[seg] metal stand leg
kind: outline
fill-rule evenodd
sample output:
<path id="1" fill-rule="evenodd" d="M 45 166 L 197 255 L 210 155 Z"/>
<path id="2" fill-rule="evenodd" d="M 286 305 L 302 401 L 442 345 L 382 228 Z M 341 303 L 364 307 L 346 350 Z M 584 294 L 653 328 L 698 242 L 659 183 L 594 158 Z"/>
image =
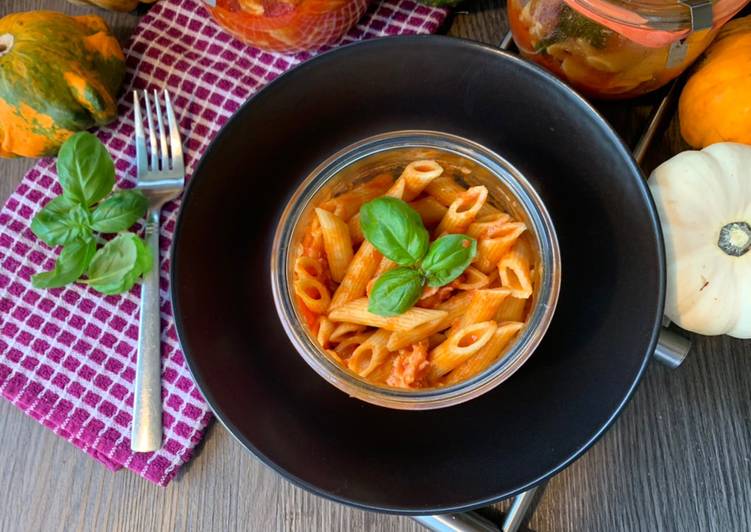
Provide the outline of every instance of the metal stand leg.
<path id="1" fill-rule="evenodd" d="M 653 356 L 655 360 L 667 366 L 672 369 L 679 367 L 685 359 L 690 349 L 691 345 L 690 340 L 679 334 L 667 328 L 663 327 L 660 333 L 657 346 Z"/>
<path id="2" fill-rule="evenodd" d="M 511 506 L 505 516 L 502 526 L 502 532 L 516 532 L 523 523 L 527 521 L 527 517 L 530 512 L 537 493 L 545 485 L 540 485 L 518 495 L 514 499 Z"/>
<path id="3" fill-rule="evenodd" d="M 499 532 L 500 529 L 495 524 L 474 512 L 464 512 L 462 513 L 413 517 L 414 520 L 421 524 L 426 528 L 434 532 Z"/>
<path id="4" fill-rule="evenodd" d="M 475 512 L 469 512 L 441 515 L 412 517 L 415 520 L 432 532 L 517 532 L 526 521 L 529 514 L 533 511 L 538 499 L 537 495 L 544 489 L 545 482 L 516 496 L 504 517 L 503 523 L 500 527 Z"/>

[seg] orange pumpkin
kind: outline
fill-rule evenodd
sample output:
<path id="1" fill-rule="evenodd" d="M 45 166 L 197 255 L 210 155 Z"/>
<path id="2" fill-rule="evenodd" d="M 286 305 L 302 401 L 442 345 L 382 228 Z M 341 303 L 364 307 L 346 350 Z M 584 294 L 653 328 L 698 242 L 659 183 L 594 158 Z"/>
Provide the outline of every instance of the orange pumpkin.
<path id="1" fill-rule="evenodd" d="M 117 94 L 123 81 L 125 70 L 124 56 L 119 44 L 102 19 L 96 16 L 71 17 L 57 12 L 35 11 L 8 15 L 0 19 L 0 129 L 0 157 L 34 157 L 55 155 L 63 142 L 75 132 L 111 122 L 117 115 Z"/>
<path id="2" fill-rule="evenodd" d="M 682 136 L 690 146 L 697 148 L 702 148 L 723 141 L 751 144 L 751 15 L 731 21 L 722 29 L 713 43 L 706 51 L 703 58 L 683 89 L 679 103 L 679 117 Z"/>
<path id="3" fill-rule="evenodd" d="M 91 5 L 110 10 L 125 12 L 129 12 L 135 9 L 140 3 L 144 3 L 148 4 L 156 2 L 158 0 L 69 0 L 69 2 L 82 5 Z"/>

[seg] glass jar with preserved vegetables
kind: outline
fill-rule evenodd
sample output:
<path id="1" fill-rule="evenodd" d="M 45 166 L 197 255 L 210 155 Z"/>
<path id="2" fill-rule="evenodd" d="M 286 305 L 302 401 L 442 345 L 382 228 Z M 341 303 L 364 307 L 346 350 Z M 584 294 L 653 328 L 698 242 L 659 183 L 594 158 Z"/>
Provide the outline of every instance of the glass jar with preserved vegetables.
<path id="1" fill-rule="evenodd" d="M 365 12 L 370 0 L 203 0 L 205 4 L 217 22 L 239 39 L 264 50 L 288 53 L 315 49 L 335 41 L 348 31 Z"/>
<path id="2" fill-rule="evenodd" d="M 508 0 L 509 19 L 514 39 L 522 54 L 548 69 L 586 95 L 603 98 L 625 98 L 637 96 L 657 89 L 680 74 L 703 52 L 723 25 L 747 4 L 749 0 L 596 0 Z"/>

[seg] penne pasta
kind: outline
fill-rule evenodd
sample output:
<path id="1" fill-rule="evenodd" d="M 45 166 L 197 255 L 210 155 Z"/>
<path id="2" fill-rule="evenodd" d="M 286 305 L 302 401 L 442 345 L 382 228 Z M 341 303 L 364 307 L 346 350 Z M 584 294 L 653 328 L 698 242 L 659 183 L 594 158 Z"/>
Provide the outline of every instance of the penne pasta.
<path id="1" fill-rule="evenodd" d="M 479 211 L 486 201 L 488 193 L 487 188 L 483 186 L 477 186 L 469 189 L 465 192 L 461 194 L 452 202 L 443 218 L 435 231 L 436 237 L 446 234 L 457 234 L 464 233 L 472 222 L 474 221 Z"/>
<path id="2" fill-rule="evenodd" d="M 324 314 L 328 308 L 330 301 L 330 295 L 328 289 L 319 281 L 312 277 L 306 277 L 296 279 L 293 285 L 295 294 L 300 298 L 305 306 L 311 311 L 317 314 Z"/>
<path id="3" fill-rule="evenodd" d="M 498 360 L 502 352 L 522 328 L 524 324 L 519 322 L 507 322 L 499 324 L 490 341 L 473 356 L 458 366 L 445 377 L 443 384 L 449 385 L 460 382 L 484 370 Z"/>
<path id="4" fill-rule="evenodd" d="M 431 382 L 435 382 L 443 376 L 467 360 L 489 342 L 497 328 L 497 323 L 493 320 L 475 323 L 462 328 L 450 335 L 447 340 L 433 349 L 430 353 L 430 366 L 428 377 Z"/>
<path id="5" fill-rule="evenodd" d="M 360 324 L 346 323 L 337 323 L 339 324 L 334 324 L 335 326 L 329 337 L 329 341 L 333 343 L 338 343 L 350 337 L 363 332 L 366 327 Z"/>
<path id="6" fill-rule="evenodd" d="M 440 177 L 433 180 L 426 186 L 425 191 L 443 205 L 447 207 L 461 194 L 467 190 L 453 179 L 449 177 Z"/>
<path id="7" fill-rule="evenodd" d="M 504 225 L 511 221 L 511 217 L 505 213 L 498 212 L 480 217 L 477 218 L 476 221 L 469 225 L 466 234 L 471 237 L 476 239 L 487 238 L 498 233 Z"/>
<path id="8" fill-rule="evenodd" d="M 331 301 L 331 307 L 335 308 L 348 302 L 363 296 L 366 292 L 367 285 L 378 267 L 382 256 L 369 242 L 364 241 L 350 263 L 343 278 L 341 283 L 336 290 Z"/>
<path id="9" fill-rule="evenodd" d="M 406 166 L 399 179 L 404 181 L 405 187 L 404 193 L 402 197 L 403 201 L 410 201 L 419 195 L 431 181 L 440 176 L 443 172 L 443 168 L 434 160 L 419 160 L 411 163 Z"/>
<path id="10" fill-rule="evenodd" d="M 338 216 L 320 208 L 316 208 L 316 212 L 321 229 L 324 247 L 332 279 L 337 282 L 341 282 L 353 257 L 352 245 L 347 224 Z"/>
<path id="11" fill-rule="evenodd" d="M 305 256 L 298 256 L 295 261 L 293 271 L 299 277 L 311 277 L 322 282 L 325 277 L 324 274 L 324 267 L 320 260 Z"/>
<path id="12" fill-rule="evenodd" d="M 429 336 L 427 340 L 428 340 L 428 345 L 429 349 L 432 349 L 446 340 L 447 336 L 442 333 L 437 333 Z"/>
<path id="13" fill-rule="evenodd" d="M 510 295 L 510 290 L 503 288 L 494 289 L 478 290 L 472 293 L 470 302 L 465 311 L 460 317 L 452 326 L 449 336 L 454 332 L 475 323 L 482 322 L 494 319 L 502 302 Z"/>
<path id="14" fill-rule="evenodd" d="M 389 330 L 381 329 L 368 337 L 368 339 L 356 348 L 347 362 L 349 369 L 362 377 L 366 377 L 375 369 L 383 363 L 389 354 L 386 343 L 390 334 Z"/>
<path id="15" fill-rule="evenodd" d="M 346 361 L 360 345 L 368 339 L 370 335 L 366 333 L 362 333 L 347 338 L 338 344 L 334 349 L 341 362 L 342 361 Z"/>
<path id="16" fill-rule="evenodd" d="M 383 256 L 374 275 L 374 279 L 386 272 L 396 268 L 398 264 L 389 259 Z"/>
<path id="17" fill-rule="evenodd" d="M 348 223 L 348 227 L 352 243 L 356 245 L 360 243 L 364 240 L 364 234 L 363 234 L 360 222 L 360 217 L 359 212 L 351 217 Z"/>
<path id="18" fill-rule="evenodd" d="M 394 351 L 418 342 L 450 327 L 454 321 L 458 320 L 468 307 L 471 299 L 471 294 L 465 292 L 454 297 L 439 305 L 437 309 L 446 312 L 445 316 L 404 331 L 394 332 L 389 339 L 388 344 L 389 350 Z"/>
<path id="19" fill-rule="evenodd" d="M 399 178 L 388 190 L 385 195 L 386 196 L 394 197 L 395 198 L 402 199 L 405 191 L 405 181 Z"/>
<path id="20" fill-rule="evenodd" d="M 526 230 L 525 224 L 518 222 L 512 222 L 504 225 L 494 236 L 478 240 L 478 249 L 474 264 L 477 268 L 485 273 L 489 273 L 492 269 L 496 268 L 501 259 L 512 247 L 521 234 Z"/>
<path id="21" fill-rule="evenodd" d="M 488 288 L 501 288 L 499 273 L 497 268 L 493 268 L 489 274 L 487 275 L 488 279 Z"/>
<path id="22" fill-rule="evenodd" d="M 468 190 L 449 177 L 438 177 L 432 181 L 426 186 L 425 191 L 443 205 L 449 207 L 457 198 L 461 194 Z M 483 216 L 491 214 L 498 213 L 498 209 L 487 203 L 483 205 L 478 213 L 478 216 Z"/>
<path id="23" fill-rule="evenodd" d="M 333 349 L 324 349 L 328 356 L 330 357 L 336 362 L 342 365 L 345 365 L 344 362 L 339 356 Z"/>
<path id="24" fill-rule="evenodd" d="M 386 173 L 377 176 L 367 182 L 322 203 L 320 207 L 335 214 L 346 221 L 356 214 L 363 204 L 384 194 L 394 183 L 393 177 L 390 174 Z"/>
<path id="25" fill-rule="evenodd" d="M 411 329 L 429 321 L 445 317 L 448 313 L 444 311 L 413 307 L 400 315 L 388 317 L 381 316 L 368 312 L 368 298 L 360 298 L 337 307 L 329 313 L 328 317 L 331 321 L 354 323 L 386 329 L 390 331 L 403 331 Z"/>
<path id="26" fill-rule="evenodd" d="M 432 226 L 440 222 L 447 212 L 447 207 L 444 206 L 434 198 L 430 196 L 427 196 L 408 204 L 420 215 L 423 222 L 427 226 Z"/>
<path id="27" fill-rule="evenodd" d="M 470 265 L 458 278 L 452 282 L 451 286 L 461 290 L 475 290 L 488 287 L 490 283 L 490 278 L 482 272 Z"/>
<path id="28" fill-rule="evenodd" d="M 324 316 L 320 321 L 317 336 L 317 341 L 323 348 L 327 348 L 329 344 L 331 335 L 335 328 L 335 324 L 326 318 Z"/>
<path id="29" fill-rule="evenodd" d="M 495 320 L 499 322 L 512 321 L 519 322 L 525 320 L 525 310 L 528 300 L 516 298 L 512 296 L 509 296 L 502 301 L 497 311 Z"/>
<path id="30" fill-rule="evenodd" d="M 531 273 L 531 261 L 532 257 L 530 249 L 526 239 L 518 239 L 512 248 L 501 260 L 498 265 L 499 274 L 502 286 L 509 289 L 513 296 L 520 299 L 525 299 L 530 297 L 533 291 Z"/>

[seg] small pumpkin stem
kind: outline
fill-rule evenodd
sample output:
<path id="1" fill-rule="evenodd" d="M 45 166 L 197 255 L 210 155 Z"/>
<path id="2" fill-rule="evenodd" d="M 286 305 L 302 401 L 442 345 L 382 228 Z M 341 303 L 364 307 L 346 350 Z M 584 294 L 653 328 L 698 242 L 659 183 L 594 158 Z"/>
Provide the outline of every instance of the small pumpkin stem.
<path id="1" fill-rule="evenodd" d="M 738 257 L 743 255 L 751 249 L 751 226 L 745 222 L 733 222 L 727 224 L 721 228 L 718 245 L 726 254 Z"/>
<path id="2" fill-rule="evenodd" d="M 4 34 L 0 35 L 0 57 L 1 57 L 10 52 L 13 47 L 14 43 L 14 36 L 8 32 Z"/>

